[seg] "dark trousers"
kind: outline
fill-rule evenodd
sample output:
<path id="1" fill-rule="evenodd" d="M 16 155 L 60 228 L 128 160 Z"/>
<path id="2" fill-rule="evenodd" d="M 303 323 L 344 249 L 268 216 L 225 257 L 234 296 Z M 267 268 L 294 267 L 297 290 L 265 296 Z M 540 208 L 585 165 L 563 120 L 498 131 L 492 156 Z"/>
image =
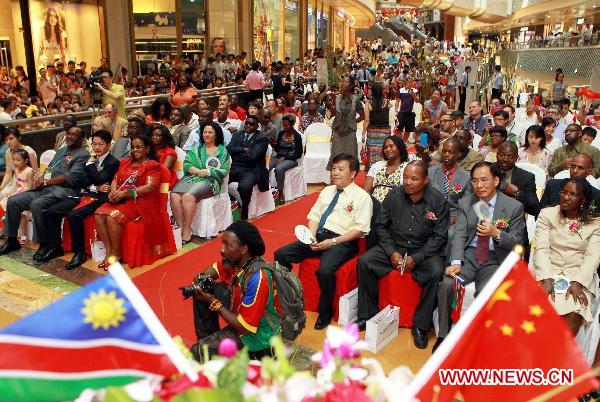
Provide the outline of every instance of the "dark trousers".
<path id="1" fill-rule="evenodd" d="M 61 232 L 61 222 L 64 217 L 68 215 L 75 206 L 79 203 L 80 199 L 77 197 L 67 197 L 49 206 L 44 215 L 45 217 L 45 222 L 47 233 L 47 246 L 50 248 L 55 248 L 61 246 L 62 241 Z"/>
<path id="2" fill-rule="evenodd" d="M 263 100 L 263 90 L 261 89 L 259 90 L 253 90 L 249 91 L 247 98 L 247 103 L 251 101 L 253 101 L 257 99 Z"/>
<path id="3" fill-rule="evenodd" d="M 499 89 L 492 88 L 491 97 L 492 99 L 496 98 L 500 99 L 502 95 L 502 91 L 503 90 Z"/>
<path id="4" fill-rule="evenodd" d="M 71 210 L 68 214 L 72 243 L 72 252 L 85 254 L 84 224 L 85 219 L 93 215 L 96 210 L 107 201 L 107 196 L 102 196 L 89 204 L 79 208 Z"/>
<path id="5" fill-rule="evenodd" d="M 58 244 L 60 244 L 60 220 L 57 226 L 52 219 L 48 220 L 48 209 L 64 200 L 70 200 L 66 197 L 59 197 L 53 194 L 50 188 L 46 188 L 26 191 L 8 198 L 5 220 L 5 230 L 7 237 L 17 237 L 18 230 L 22 213 L 27 210 L 31 211 L 33 217 L 34 233 L 34 241 L 46 247 L 52 237 L 58 237 Z"/>
<path id="6" fill-rule="evenodd" d="M 319 300 L 318 309 L 319 314 L 332 314 L 332 305 L 336 287 L 336 272 L 342 264 L 353 258 L 358 253 L 358 241 L 354 241 L 341 244 L 334 246 L 328 250 L 321 252 L 312 251 L 309 246 L 299 241 L 297 241 L 279 249 L 275 253 L 274 260 L 291 270 L 293 263 L 299 263 L 307 258 L 316 257 L 320 257 L 320 262 L 319 267 L 316 273 L 321 292 Z M 317 235 L 317 241 L 340 236 L 330 232 Z"/>
<path id="7" fill-rule="evenodd" d="M 258 184 L 258 178 L 257 178 L 253 169 L 244 169 L 238 168 L 231 171 L 230 176 L 230 182 L 237 182 L 238 186 L 237 190 L 240 195 L 242 205 L 241 206 L 241 219 L 248 219 L 248 211 L 254 185 Z"/>
<path id="8" fill-rule="evenodd" d="M 464 113 L 466 104 L 466 89 L 461 92 L 459 89 L 459 103 L 458 110 Z"/>
<path id="9" fill-rule="evenodd" d="M 393 270 L 390 259 L 381 246 L 376 246 L 368 251 L 359 258 L 358 263 L 358 319 L 369 319 L 379 312 L 378 304 L 379 298 L 378 280 Z M 424 260 L 416 265 L 411 274 L 413 279 L 418 283 L 422 290 L 419 302 L 413 317 L 413 326 L 426 331 L 431 328 L 432 318 L 435 307 L 439 283 L 442 278 L 444 267 L 444 259 L 439 255 L 435 255 Z M 402 289 L 397 289 L 400 294 Z"/>

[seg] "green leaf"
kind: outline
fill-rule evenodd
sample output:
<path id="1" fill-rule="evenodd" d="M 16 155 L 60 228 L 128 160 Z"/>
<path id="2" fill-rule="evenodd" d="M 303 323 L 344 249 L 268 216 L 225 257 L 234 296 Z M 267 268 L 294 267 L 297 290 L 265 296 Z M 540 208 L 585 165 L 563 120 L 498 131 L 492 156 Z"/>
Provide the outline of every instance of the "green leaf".
<path id="1" fill-rule="evenodd" d="M 225 388 L 235 392 L 240 393 L 246 381 L 249 360 L 248 349 L 245 347 L 231 358 L 219 372 L 217 378 L 217 383 L 219 388 Z"/>
<path id="2" fill-rule="evenodd" d="M 106 393 L 104 398 L 104 402 L 135 402 L 125 391 L 123 388 L 113 387 L 106 388 Z"/>
<path id="3" fill-rule="evenodd" d="M 229 389 L 210 389 L 192 388 L 178 395 L 172 399 L 172 402 L 244 402 L 241 392 L 237 392 Z"/>

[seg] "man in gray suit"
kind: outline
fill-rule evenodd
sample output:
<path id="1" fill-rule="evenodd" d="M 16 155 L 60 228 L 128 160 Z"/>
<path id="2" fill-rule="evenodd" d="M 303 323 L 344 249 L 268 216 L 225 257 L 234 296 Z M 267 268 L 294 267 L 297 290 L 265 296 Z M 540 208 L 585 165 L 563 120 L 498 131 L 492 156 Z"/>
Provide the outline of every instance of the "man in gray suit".
<path id="1" fill-rule="evenodd" d="M 48 247 L 50 236 L 55 235 L 56 231 L 60 237 L 60 227 L 54 227 L 48 224 L 47 209 L 65 198 L 78 196 L 82 188 L 88 187 L 89 183 L 85 168 L 86 163 L 90 156 L 89 152 L 81 147 L 82 133 L 80 127 L 71 127 L 66 135 L 66 146 L 58 150 L 43 175 L 35 176 L 34 189 L 9 197 L 6 210 L 5 229 L 7 240 L 0 248 L 0 255 L 4 255 L 12 251 L 19 250 L 21 246 L 17 239 L 20 217 L 24 211 L 30 210 L 33 216 L 34 232 L 40 245 L 33 257 L 34 261 L 46 261 L 64 255 L 62 247 L 52 248 Z"/>
<path id="2" fill-rule="evenodd" d="M 110 152 L 115 158 L 120 159 L 124 158 L 130 155 L 131 149 L 131 140 L 139 136 L 140 135 L 144 134 L 146 127 L 145 121 L 140 118 L 141 117 L 133 116 L 128 118 L 127 137 L 121 137 L 115 142 L 111 148 Z"/>
<path id="3" fill-rule="evenodd" d="M 188 126 L 184 122 L 183 113 L 178 108 L 174 108 L 171 112 L 170 118 L 171 124 L 170 131 L 173 138 L 176 146 L 183 149 L 184 144 L 186 143 L 191 131 Z"/>
<path id="4" fill-rule="evenodd" d="M 461 155 L 461 144 L 456 138 L 452 137 L 446 140 L 442 147 L 442 163 L 429 167 L 428 171 L 429 181 L 430 185 L 444 195 L 450 207 L 450 222 L 452 226 L 456 221 L 458 206 L 458 201 L 462 198 L 464 194 L 468 194 L 471 192 L 470 181 L 470 176 L 468 172 L 457 164 L 458 157 Z"/>
<path id="5" fill-rule="evenodd" d="M 486 162 L 478 162 L 471 171 L 471 184 L 473 193 L 465 196 L 458 202 L 458 213 L 451 245 L 449 258 L 450 264 L 445 270 L 445 275 L 438 289 L 438 306 L 439 328 L 438 339 L 434 347 L 434 351 L 447 335 L 450 329 L 454 283 L 453 275 L 459 276 L 465 281 L 464 285 L 475 282 L 477 295 L 485 285 L 514 246 L 523 243 L 524 225 L 524 207 L 520 202 L 496 190 L 502 176 L 497 165 Z"/>

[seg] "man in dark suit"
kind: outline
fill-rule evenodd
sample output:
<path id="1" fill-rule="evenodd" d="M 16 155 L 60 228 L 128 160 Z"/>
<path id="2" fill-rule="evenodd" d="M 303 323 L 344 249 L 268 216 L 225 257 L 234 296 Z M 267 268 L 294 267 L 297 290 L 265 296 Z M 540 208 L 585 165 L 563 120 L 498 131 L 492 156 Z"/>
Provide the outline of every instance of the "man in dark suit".
<path id="1" fill-rule="evenodd" d="M 70 262 L 66 264 L 65 269 L 71 270 L 81 266 L 86 260 L 84 237 L 84 220 L 91 215 L 103 204 L 107 201 L 111 182 L 119 168 L 119 161 L 109 153 L 112 138 L 110 132 L 102 130 L 92 134 L 92 148 L 96 156 L 89 159 L 85 167 L 85 172 L 91 185 L 81 193 L 79 197 L 66 198 L 48 210 L 54 214 L 55 224 L 60 225 L 60 220 L 65 216 L 60 212 L 68 209 L 69 205 L 74 209 L 82 200 L 84 205 L 68 212 L 72 243 L 72 250 L 74 254 Z"/>
<path id="2" fill-rule="evenodd" d="M 258 185 L 259 190 L 262 192 L 269 190 L 268 172 L 265 159 L 266 153 L 268 146 L 268 141 L 265 135 L 258 131 L 259 121 L 257 117 L 251 115 L 246 118 L 244 127 L 244 131 L 240 131 L 234 134 L 227 148 L 232 160 L 230 172 L 230 179 L 231 183 L 237 182 L 237 192 L 239 193 L 241 201 L 241 219 L 247 219 L 249 206 L 254 185 Z"/>
<path id="3" fill-rule="evenodd" d="M 443 195 L 428 183 L 427 165 L 421 161 L 412 161 L 405 168 L 403 174 L 403 185 L 390 191 L 384 201 L 375 226 L 379 239 L 379 244 L 369 250 L 359 258 L 357 267 L 358 273 L 358 325 L 361 331 L 365 329 L 367 321 L 378 313 L 378 280 L 393 270 L 398 269 L 411 275 L 422 289 L 419 303 L 414 313 L 412 333 L 415 346 L 421 349 L 427 348 L 428 338 L 426 333 L 430 330 L 438 286 L 443 274 L 444 263 L 442 251 L 447 239 L 449 223 L 449 208 Z"/>
<path id="4" fill-rule="evenodd" d="M 450 221 L 452 225 L 456 221 L 458 201 L 465 193 L 470 193 L 470 174 L 456 163 L 461 153 L 461 146 L 459 141 L 454 137 L 450 137 L 444 143 L 442 147 L 442 163 L 429 167 L 428 173 L 430 185 L 441 193 L 448 202 L 450 210 Z"/>
<path id="5" fill-rule="evenodd" d="M 540 209 L 539 202 L 536 191 L 535 178 L 533 174 L 515 166 L 518 156 L 518 149 L 515 143 L 509 142 L 505 142 L 499 145 L 497 156 L 497 165 L 502 173 L 500 183 L 500 189 L 505 194 L 516 199 L 523 204 L 525 213 L 533 216 L 537 216 Z"/>
<path id="6" fill-rule="evenodd" d="M 525 228 L 523 204 L 497 190 L 500 180 L 501 173 L 497 165 L 486 162 L 478 162 L 471 171 L 471 184 L 473 193 L 465 196 L 459 201 L 457 221 L 454 226 L 454 233 L 450 247 L 449 265 L 445 270 L 445 275 L 438 289 L 439 334 L 434 350 L 439 346 L 450 330 L 453 294 L 454 290 L 454 274 L 465 280 L 465 285 L 475 281 L 477 295 L 496 271 L 500 264 L 515 246 L 522 243 Z"/>
<path id="7" fill-rule="evenodd" d="M 540 203 L 540 210 L 546 207 L 558 205 L 560 200 L 560 196 L 559 193 L 563 186 L 569 179 L 568 177 L 564 179 L 551 179 L 547 181 Z M 588 154 L 582 153 L 573 156 L 569 170 L 571 178 L 579 178 L 584 180 L 591 175 L 593 164 L 592 158 Z M 592 197 L 597 211 L 600 206 L 600 191 L 592 186 Z"/>
<path id="8" fill-rule="evenodd" d="M 34 238 L 40 245 L 33 257 L 34 261 L 43 262 L 64 255 L 62 247 L 55 247 L 52 239 L 60 238 L 60 224 L 55 225 L 46 212 L 50 207 L 67 198 L 76 196 L 89 184 L 84 170 L 86 162 L 90 156 L 89 152 L 81 147 L 83 135 L 79 127 L 71 127 L 67 133 L 66 138 L 66 147 L 60 148 L 44 173 L 36 176 L 34 184 L 35 189 L 31 190 L 9 197 L 6 210 L 5 229 L 7 240 L 0 248 L 0 256 L 22 248 L 17 239 L 17 234 L 21 215 L 25 210 L 30 210 L 33 216 L 34 232 Z M 66 214 L 70 209 L 65 210 Z"/>

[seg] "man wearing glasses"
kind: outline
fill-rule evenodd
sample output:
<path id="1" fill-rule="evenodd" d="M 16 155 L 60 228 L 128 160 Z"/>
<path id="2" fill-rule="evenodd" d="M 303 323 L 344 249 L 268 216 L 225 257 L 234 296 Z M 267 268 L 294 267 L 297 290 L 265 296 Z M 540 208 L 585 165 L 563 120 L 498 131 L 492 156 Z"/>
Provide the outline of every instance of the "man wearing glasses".
<path id="1" fill-rule="evenodd" d="M 233 135 L 227 149 L 232 159 L 230 174 L 230 183 L 237 182 L 237 193 L 239 193 L 239 199 L 235 193 L 230 195 L 232 195 L 241 201 L 241 219 L 248 219 L 248 210 L 254 185 L 258 185 L 260 192 L 269 191 L 268 171 L 266 167 L 265 157 L 268 146 L 268 141 L 265 135 L 258 130 L 259 122 L 258 117 L 250 115 L 246 118 L 243 130 L 239 131 Z"/>
<path id="2" fill-rule="evenodd" d="M 565 131 L 565 137 L 566 145 L 556 150 L 549 165 L 548 170 L 549 176 L 554 176 L 560 171 L 569 169 L 573 161 L 573 157 L 579 153 L 583 153 L 589 155 L 593 161 L 592 174 L 597 179 L 600 175 L 600 151 L 594 147 L 582 141 L 583 132 L 582 127 L 578 124 L 569 124 Z"/>
<path id="3" fill-rule="evenodd" d="M 110 69 L 106 69 L 101 72 L 102 84 L 96 82 L 95 85 L 103 93 L 102 102 L 103 106 L 109 104 L 114 104 L 117 108 L 117 113 L 119 117 L 124 118 L 126 117 L 125 112 L 125 91 L 123 86 L 112 82 L 113 74 Z"/>
<path id="4" fill-rule="evenodd" d="M 545 116 L 553 118 L 556 123 L 556 127 L 553 136 L 558 140 L 564 145 L 566 141 L 565 137 L 566 131 L 567 126 L 561 121 L 562 117 L 559 108 L 553 105 L 546 109 Z"/>

